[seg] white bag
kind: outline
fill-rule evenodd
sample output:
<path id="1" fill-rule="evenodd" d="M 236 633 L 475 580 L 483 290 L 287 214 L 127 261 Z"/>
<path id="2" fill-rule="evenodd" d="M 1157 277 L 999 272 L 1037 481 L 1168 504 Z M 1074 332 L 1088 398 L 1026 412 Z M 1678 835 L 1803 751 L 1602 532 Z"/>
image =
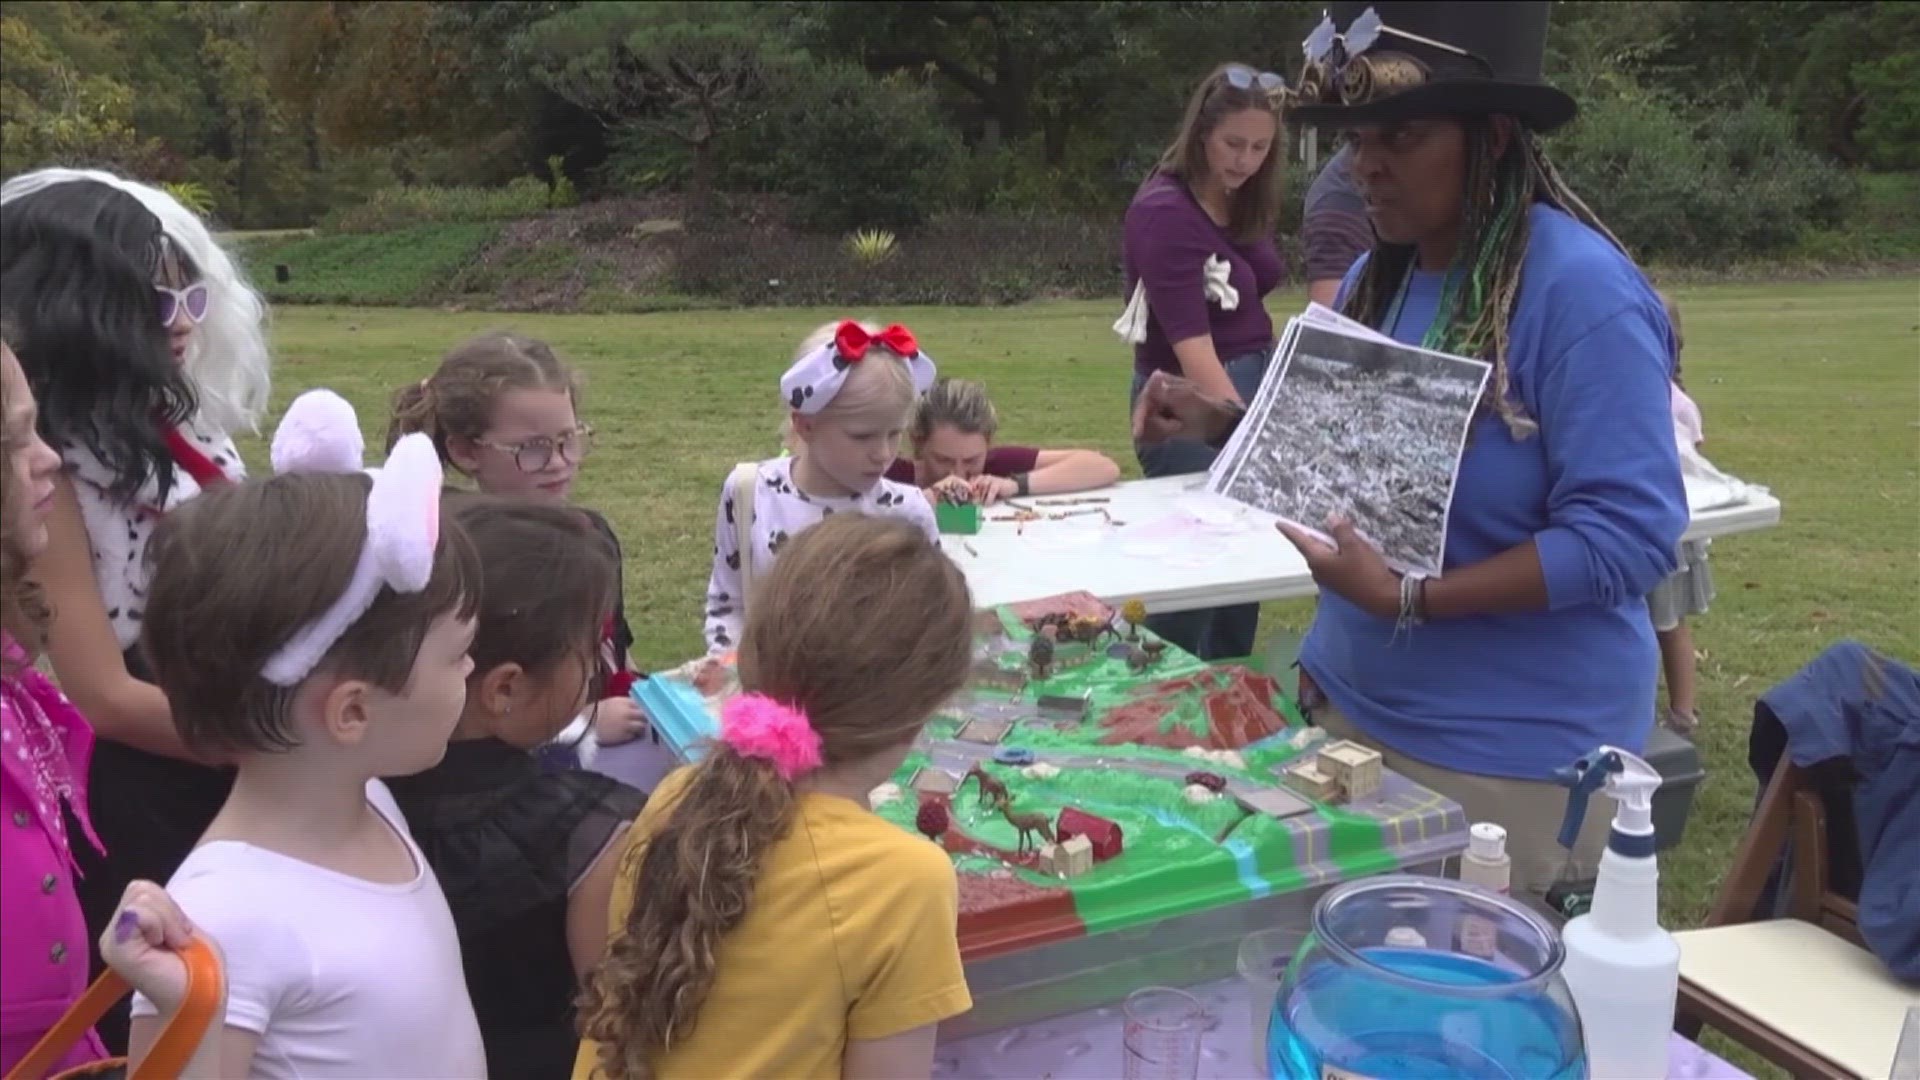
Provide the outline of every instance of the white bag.
<path id="1" fill-rule="evenodd" d="M 1210 255 L 1204 267 L 1204 289 L 1207 299 L 1227 311 L 1237 309 L 1239 298 L 1237 291 L 1230 283 L 1231 264 L 1217 255 Z M 1139 344 L 1145 342 L 1149 312 L 1143 280 L 1137 281 L 1132 297 L 1118 320 L 1113 325 L 1113 330 L 1128 344 Z"/>

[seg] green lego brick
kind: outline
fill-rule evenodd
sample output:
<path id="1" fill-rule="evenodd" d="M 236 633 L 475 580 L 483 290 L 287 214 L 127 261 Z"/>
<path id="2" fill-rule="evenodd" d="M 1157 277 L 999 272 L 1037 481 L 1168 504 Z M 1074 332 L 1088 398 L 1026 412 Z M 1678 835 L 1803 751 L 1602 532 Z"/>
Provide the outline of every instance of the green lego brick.
<path id="1" fill-rule="evenodd" d="M 949 504 L 943 503 L 936 506 L 936 520 L 940 533 L 968 535 L 980 533 L 982 524 L 981 507 L 976 504 Z"/>

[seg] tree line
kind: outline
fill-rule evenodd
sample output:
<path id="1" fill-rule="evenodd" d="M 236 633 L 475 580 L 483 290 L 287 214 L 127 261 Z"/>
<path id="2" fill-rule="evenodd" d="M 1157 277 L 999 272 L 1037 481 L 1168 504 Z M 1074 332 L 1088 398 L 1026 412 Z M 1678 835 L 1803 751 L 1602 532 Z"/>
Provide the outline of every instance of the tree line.
<path id="1" fill-rule="evenodd" d="M 940 210 L 1107 211 L 1123 204 L 1170 132 L 1187 91 L 1217 61 L 1235 58 L 1293 76 L 1318 2 L 1056 2 L 777 0 L 755 3 L 382 0 L 10 3 L 0 9 L 0 169 L 9 175 L 45 163 L 98 164 L 174 185 L 233 228 L 304 227 L 398 185 L 498 186 L 526 176 L 593 196 L 681 191 L 697 206 L 719 191 L 791 195 L 802 226 L 912 228 Z M 1898 2 L 1624 0 L 1557 4 L 1548 74 L 1582 100 L 1584 118 L 1553 145 L 1561 163 L 1631 232 L 1684 232 L 1677 245 L 1764 244 L 1770 220 L 1804 221 L 1835 212 L 1852 171 L 1920 169 L 1920 5 Z"/>

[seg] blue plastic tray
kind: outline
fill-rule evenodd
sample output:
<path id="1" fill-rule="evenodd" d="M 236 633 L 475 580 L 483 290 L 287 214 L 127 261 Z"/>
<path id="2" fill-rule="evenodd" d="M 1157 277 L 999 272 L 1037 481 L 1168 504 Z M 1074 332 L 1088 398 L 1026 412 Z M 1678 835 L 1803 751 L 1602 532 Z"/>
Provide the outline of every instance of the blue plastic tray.
<path id="1" fill-rule="evenodd" d="M 681 759 L 690 762 L 697 761 L 704 752 L 704 744 L 718 737 L 717 722 L 708 710 L 702 696 L 688 684 L 655 676 L 634 683 L 631 694 L 646 712 L 665 744 Z"/>

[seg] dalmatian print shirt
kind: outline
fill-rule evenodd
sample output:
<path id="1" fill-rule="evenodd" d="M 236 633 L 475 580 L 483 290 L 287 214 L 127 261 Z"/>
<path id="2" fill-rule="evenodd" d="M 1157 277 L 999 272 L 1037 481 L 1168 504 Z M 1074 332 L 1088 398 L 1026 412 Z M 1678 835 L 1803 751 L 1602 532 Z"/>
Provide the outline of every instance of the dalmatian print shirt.
<path id="1" fill-rule="evenodd" d="M 61 449 L 88 534 L 96 583 L 121 650 L 131 648 L 139 636 L 150 576 L 145 553 L 152 531 L 167 512 L 199 495 L 203 489 L 185 469 L 175 467 L 173 482 L 163 505 L 157 497 L 158 486 L 152 479 L 130 503 L 122 504 L 107 494 L 114 477 L 84 446 L 69 444 Z M 245 466 L 230 438 L 190 423 L 180 430 L 213 463 L 236 482 L 245 478 Z"/>
<path id="2" fill-rule="evenodd" d="M 724 484 L 716 520 L 714 562 L 706 597 L 705 636 L 710 655 L 736 649 L 744 623 L 742 557 L 752 558 L 755 577 L 764 575 L 785 542 L 834 512 L 849 512 L 906 518 L 922 528 L 934 543 L 939 544 L 938 529 L 931 506 L 915 486 L 884 480 L 864 494 L 843 498 L 825 498 L 802 493 L 791 478 L 793 458 L 783 457 L 758 463 L 750 539 L 741 537 L 736 527 L 736 509 L 731 483 Z"/>

